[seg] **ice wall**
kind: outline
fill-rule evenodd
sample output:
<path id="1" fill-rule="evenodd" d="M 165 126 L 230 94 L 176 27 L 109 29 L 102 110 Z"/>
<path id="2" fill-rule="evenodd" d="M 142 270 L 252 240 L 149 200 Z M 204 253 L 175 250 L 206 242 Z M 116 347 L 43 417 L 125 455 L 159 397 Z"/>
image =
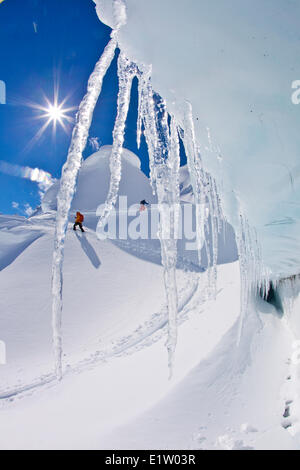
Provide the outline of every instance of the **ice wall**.
<path id="1" fill-rule="evenodd" d="M 150 0 L 126 0 L 127 10 L 127 22 L 119 33 L 118 40 L 120 47 L 130 59 L 140 64 L 152 64 L 152 86 L 166 101 L 169 112 L 175 115 L 179 123 L 184 120 L 185 100 L 192 104 L 196 139 L 199 144 L 204 166 L 217 180 L 225 214 L 238 232 L 240 225 L 240 214 L 246 215 L 249 225 L 256 229 L 261 246 L 262 258 L 272 277 L 285 277 L 299 272 L 300 259 L 299 224 L 299 190 L 300 106 L 292 102 L 292 83 L 300 77 L 300 36 L 299 31 L 300 3 L 295 0 L 202 0 Z M 109 0 L 95 0 L 99 19 L 114 28 L 116 21 L 114 11 L 116 4 Z"/>

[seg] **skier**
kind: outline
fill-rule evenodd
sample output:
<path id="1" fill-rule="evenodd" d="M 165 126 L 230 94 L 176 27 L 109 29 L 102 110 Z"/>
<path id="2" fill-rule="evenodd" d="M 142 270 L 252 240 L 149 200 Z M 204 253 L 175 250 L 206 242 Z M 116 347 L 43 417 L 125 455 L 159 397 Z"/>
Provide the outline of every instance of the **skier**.
<path id="1" fill-rule="evenodd" d="M 75 222 L 73 228 L 74 231 L 76 231 L 76 226 L 78 225 L 83 233 L 84 231 L 82 224 L 84 220 L 84 216 L 78 211 L 76 213 Z"/>
<path id="2" fill-rule="evenodd" d="M 146 209 L 146 205 L 150 205 L 149 204 L 146 200 L 142 200 L 141 202 L 140 200 L 140 212 L 145 211 Z"/>

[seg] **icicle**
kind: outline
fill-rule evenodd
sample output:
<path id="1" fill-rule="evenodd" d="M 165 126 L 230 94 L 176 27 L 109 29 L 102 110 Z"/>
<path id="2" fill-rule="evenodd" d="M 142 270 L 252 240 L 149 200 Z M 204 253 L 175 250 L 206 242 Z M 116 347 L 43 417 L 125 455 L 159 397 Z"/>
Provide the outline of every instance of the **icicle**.
<path id="1" fill-rule="evenodd" d="M 180 206 L 179 195 L 179 168 L 180 164 L 179 143 L 176 123 L 174 117 L 171 119 L 171 137 L 169 134 L 165 103 L 161 101 L 158 116 L 158 131 L 161 132 L 160 148 L 156 155 L 154 165 L 160 216 L 160 226 L 159 235 L 161 246 L 162 263 L 164 271 L 164 278 L 168 309 L 168 338 L 167 343 L 169 372 L 171 379 L 173 373 L 174 357 L 177 341 L 177 323 L 178 301 L 176 275 L 177 253 L 177 241 L 179 217 Z M 163 153 L 167 158 L 162 158 Z"/>
<path id="2" fill-rule="evenodd" d="M 207 193 L 207 197 L 209 206 L 210 218 L 210 222 L 212 242 L 212 251 L 211 264 L 212 284 L 211 286 L 213 297 L 216 298 L 217 284 L 217 269 L 218 247 L 218 243 L 219 223 L 220 211 L 218 205 L 218 195 L 216 191 L 216 187 L 211 176 L 208 176 L 208 185 L 209 189 Z"/>
<path id="3" fill-rule="evenodd" d="M 205 226 L 207 219 L 205 207 L 206 203 L 206 191 L 203 179 L 204 179 L 204 174 L 199 149 L 197 148 L 194 127 L 191 103 L 186 102 L 184 117 L 184 126 L 183 141 L 187 158 L 187 163 L 189 171 L 195 200 L 196 210 L 196 231 L 198 254 L 199 263 L 201 266 L 201 251 L 202 247 L 205 242 Z"/>
<path id="4" fill-rule="evenodd" d="M 137 146 L 139 150 L 140 148 L 141 141 L 142 127 L 142 123 L 143 105 L 144 107 L 143 98 L 142 81 L 140 78 L 138 81 L 138 108 L 137 127 Z"/>
<path id="5" fill-rule="evenodd" d="M 62 299 L 63 277 L 62 273 L 64 250 L 64 244 L 68 221 L 69 213 L 76 186 L 77 175 L 81 165 L 82 157 L 82 153 L 86 145 L 88 134 L 92 119 L 94 109 L 101 91 L 104 76 L 114 57 L 116 46 L 116 41 L 113 36 L 104 51 L 88 81 L 87 93 L 81 103 L 78 112 L 66 163 L 63 168 L 59 191 L 57 199 L 57 212 L 55 238 L 52 272 L 52 293 L 53 297 L 52 314 L 53 341 L 55 360 L 55 369 L 56 375 L 59 380 L 62 378 L 62 335 L 61 331 L 62 319 Z"/>
<path id="6" fill-rule="evenodd" d="M 169 131 L 168 118 L 165 102 L 158 98 L 155 104 L 151 80 L 151 67 L 145 67 L 138 76 L 139 82 L 139 107 L 138 130 L 143 120 L 144 126 L 144 132 L 149 154 L 150 172 L 150 180 L 153 191 L 157 193 L 160 218 L 159 239 L 160 237 L 162 263 L 164 271 L 164 279 L 168 310 L 168 338 L 167 343 L 170 377 L 172 376 L 177 337 L 177 321 L 178 301 L 176 277 L 177 253 L 177 240 L 179 221 L 180 202 L 179 197 L 179 173 L 180 159 L 179 142 L 176 122 L 174 116 L 171 120 L 171 136 Z"/>
<path id="7" fill-rule="evenodd" d="M 116 203 L 121 177 L 122 160 L 121 159 L 123 147 L 125 127 L 130 101 L 130 96 L 133 78 L 137 73 L 137 67 L 121 52 L 119 56 L 118 64 L 119 89 L 117 107 L 117 115 L 113 132 L 113 144 L 110 159 L 110 170 L 111 174 L 109 191 L 106 199 L 104 208 L 100 214 L 100 218 L 98 222 L 98 227 L 104 227 L 106 224 L 112 209 Z"/>
<path id="8" fill-rule="evenodd" d="M 237 343 L 239 345 L 241 338 L 244 324 L 251 297 L 260 286 L 264 285 L 263 278 L 263 273 L 260 253 L 256 231 L 250 228 L 250 226 L 247 220 L 244 216 L 240 215 L 240 226 L 239 231 L 236 235 L 238 248 L 240 269 L 240 318 Z M 266 284 L 264 288 L 266 289 Z"/>
<path id="9" fill-rule="evenodd" d="M 170 129 L 170 151 L 167 162 L 172 174 L 172 181 L 171 179 L 172 187 L 172 197 L 175 210 L 175 218 L 174 233 L 175 238 L 177 238 L 179 227 L 179 220 L 181 208 L 180 207 L 180 188 L 179 179 L 180 157 L 180 148 L 178 134 L 178 128 L 174 114 L 171 118 Z"/>
<path id="10" fill-rule="evenodd" d="M 174 118 L 171 124 L 171 137 L 169 132 L 168 117 L 164 101 L 155 104 L 151 82 L 151 67 L 140 70 L 121 53 L 119 59 L 119 75 L 120 87 L 118 99 L 118 111 L 113 134 L 113 146 L 110 163 L 111 179 L 109 192 L 104 209 L 101 214 L 98 225 L 104 226 L 106 223 L 117 196 L 121 174 L 121 155 L 124 138 L 125 124 L 129 106 L 131 88 L 133 77 L 137 76 L 139 83 L 139 104 L 138 129 L 139 134 L 143 120 L 145 131 L 145 136 L 149 153 L 151 182 L 153 189 L 157 191 L 160 216 L 160 225 L 159 234 L 161 246 L 162 262 L 164 270 L 164 280 L 167 300 L 169 320 L 169 331 L 167 343 L 169 368 L 171 377 L 177 338 L 177 318 L 178 304 L 176 278 L 177 250 L 177 238 L 179 222 L 179 170 L 180 162 L 178 133 Z"/>
<path id="11" fill-rule="evenodd" d="M 295 312 L 295 301 L 299 298 L 300 292 L 300 275 L 293 275 L 288 278 L 280 279 L 276 281 L 272 281 L 274 286 L 278 291 L 282 304 L 286 319 L 289 325 L 292 319 L 293 312 L 298 314 L 298 308 Z M 291 327 L 294 331 L 295 341 L 297 334 L 297 329 Z"/>
<path id="12" fill-rule="evenodd" d="M 217 290 L 217 268 L 218 246 L 218 236 L 221 230 L 223 217 L 215 180 L 204 171 L 200 151 L 196 142 L 193 118 L 192 113 L 192 107 L 190 103 L 186 101 L 185 105 L 184 114 L 182 139 L 184 144 L 187 157 L 187 161 L 195 200 L 196 210 L 196 225 L 197 243 L 199 264 L 201 264 L 201 250 L 203 245 L 205 246 L 208 262 L 208 279 L 209 290 L 215 298 Z M 207 203 L 209 210 L 207 214 L 206 208 Z M 210 140 L 210 148 L 212 148 L 212 144 Z M 211 245 L 209 240 L 211 235 Z"/>
<path id="13" fill-rule="evenodd" d="M 156 121 L 155 106 L 153 96 L 153 92 L 151 80 L 151 66 L 141 71 L 141 75 L 137 78 L 139 79 L 140 97 L 141 103 L 139 104 L 143 122 L 145 127 L 144 133 L 148 150 L 150 171 L 150 181 L 153 192 L 154 195 L 156 191 L 155 171 L 154 173 L 155 155 L 159 145 L 158 133 L 156 125 Z"/>
<path id="14" fill-rule="evenodd" d="M 170 145 L 167 163 L 170 173 L 170 187 L 165 189 L 169 191 L 169 205 L 171 205 L 171 237 L 169 242 L 168 251 L 164 250 L 166 258 L 163 264 L 165 272 L 165 277 L 168 281 L 166 284 L 166 292 L 168 292 L 169 302 L 169 306 L 168 310 L 169 316 L 169 327 L 167 347 L 168 349 L 170 377 L 172 376 L 174 357 L 177 341 L 177 322 L 178 302 L 176 276 L 177 252 L 177 241 L 179 224 L 180 210 L 181 212 L 180 201 L 179 178 L 180 157 L 179 142 L 176 122 L 174 116 L 171 118 L 171 126 Z"/>
<path id="15" fill-rule="evenodd" d="M 239 233 L 236 234 L 238 251 L 239 255 L 240 277 L 240 318 L 238 334 L 237 343 L 239 345 L 241 338 L 243 328 L 244 320 L 248 303 L 247 273 L 247 264 L 246 245 L 244 225 L 244 221 L 242 216 L 240 216 L 240 228 Z"/>

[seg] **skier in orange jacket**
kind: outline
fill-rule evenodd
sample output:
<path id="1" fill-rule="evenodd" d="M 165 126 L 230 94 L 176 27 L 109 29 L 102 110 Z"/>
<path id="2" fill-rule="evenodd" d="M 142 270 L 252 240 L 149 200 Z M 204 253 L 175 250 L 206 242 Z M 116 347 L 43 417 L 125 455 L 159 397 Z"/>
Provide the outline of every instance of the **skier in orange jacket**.
<path id="1" fill-rule="evenodd" d="M 76 213 L 75 222 L 73 228 L 74 231 L 76 231 L 76 226 L 78 225 L 83 233 L 84 231 L 82 224 L 84 220 L 84 216 L 78 211 Z"/>

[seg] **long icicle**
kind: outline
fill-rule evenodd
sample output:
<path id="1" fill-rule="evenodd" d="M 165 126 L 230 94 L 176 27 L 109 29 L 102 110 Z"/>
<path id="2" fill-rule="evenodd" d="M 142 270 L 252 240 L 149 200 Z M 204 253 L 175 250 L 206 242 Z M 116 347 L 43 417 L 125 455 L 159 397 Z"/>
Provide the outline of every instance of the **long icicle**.
<path id="1" fill-rule="evenodd" d="M 118 64 L 119 89 L 117 107 L 117 115 L 113 132 L 113 144 L 110 159 L 110 185 L 104 208 L 100 214 L 96 214 L 100 216 L 98 223 L 98 228 L 104 227 L 116 202 L 121 178 L 122 160 L 121 158 L 122 154 L 124 140 L 125 126 L 129 108 L 132 83 L 133 78 L 137 73 L 137 66 L 132 62 L 121 52 L 119 56 Z"/>
<path id="2" fill-rule="evenodd" d="M 180 164 L 179 147 L 179 142 L 176 123 L 174 118 L 171 119 L 171 137 L 169 133 L 168 118 L 165 101 L 161 100 L 158 105 L 157 120 L 157 125 L 158 131 L 161 136 L 154 160 L 154 173 L 156 184 L 160 217 L 160 224 L 159 235 L 161 246 L 162 263 L 164 272 L 164 279 L 168 310 L 168 337 L 167 342 L 169 373 L 170 378 L 173 376 L 174 357 L 177 341 L 177 324 L 178 302 L 176 275 L 177 255 L 177 240 L 179 213 L 180 208 L 179 201 L 179 168 Z"/>
<path id="3" fill-rule="evenodd" d="M 196 142 L 194 125 L 191 104 L 186 101 L 184 111 L 184 119 L 183 124 L 184 128 L 183 137 L 183 141 L 187 157 L 187 162 L 190 175 L 195 200 L 196 212 L 196 230 L 198 254 L 199 263 L 201 266 L 201 254 L 202 244 L 206 249 L 208 264 L 208 278 L 209 292 L 215 299 L 217 288 L 217 268 L 218 246 L 218 236 L 220 229 L 220 216 L 222 219 L 222 212 L 215 182 L 211 176 L 204 170 L 202 161 L 200 151 Z M 209 212 L 207 215 L 206 208 L 208 203 Z"/>
<path id="4" fill-rule="evenodd" d="M 150 171 L 150 182 L 154 195 L 156 192 L 156 184 L 154 168 L 156 152 L 159 146 L 159 142 L 158 133 L 156 125 L 156 118 L 151 79 L 152 68 L 150 66 L 143 69 L 138 77 L 139 81 L 140 96 L 141 102 L 139 106 L 139 111 L 141 114 L 145 129 L 144 133 L 148 150 Z"/>
<path id="5" fill-rule="evenodd" d="M 211 287 L 213 298 L 216 298 L 217 286 L 217 269 L 218 247 L 218 237 L 219 229 L 218 218 L 220 212 L 218 206 L 219 202 L 215 184 L 211 176 L 208 176 L 208 185 L 207 198 L 209 207 L 210 221 L 210 231 L 212 242 L 211 248 L 212 250 L 212 254 L 210 258 L 211 262 L 210 262 L 212 281 Z"/>
<path id="6" fill-rule="evenodd" d="M 177 253 L 177 239 L 180 207 L 179 192 L 179 170 L 180 162 L 179 143 L 177 125 L 174 118 L 171 119 L 171 136 L 169 131 L 168 116 L 165 102 L 161 100 L 155 104 L 151 80 L 151 67 L 145 67 L 138 75 L 140 91 L 139 95 L 141 100 L 140 111 L 144 125 L 144 133 L 148 149 L 150 168 L 150 179 L 153 192 L 157 194 L 160 218 L 159 233 L 161 248 L 161 254 L 168 311 L 168 337 L 167 342 L 169 373 L 171 378 L 173 373 L 174 357 L 177 340 L 177 323 L 178 301 L 176 275 Z"/>
<path id="7" fill-rule="evenodd" d="M 203 244 L 205 241 L 205 226 L 207 219 L 205 207 L 206 205 L 206 190 L 204 181 L 205 177 L 205 174 L 202 167 L 202 163 L 199 149 L 198 148 L 196 142 L 193 118 L 192 111 L 192 107 L 190 103 L 186 101 L 185 105 L 183 141 L 187 157 L 187 163 L 188 167 L 195 200 L 196 214 L 196 230 L 197 244 L 199 264 L 201 265 L 202 261 L 201 256 L 201 251 Z"/>
<path id="8" fill-rule="evenodd" d="M 144 106 L 144 96 L 142 84 L 142 79 L 138 76 L 138 106 L 137 127 L 137 148 L 140 149 L 142 132 L 142 117 Z"/>
<path id="9" fill-rule="evenodd" d="M 59 191 L 57 199 L 57 211 L 55 237 L 52 270 L 52 293 L 53 297 L 52 312 L 53 343 L 55 360 L 55 372 L 58 380 L 62 379 L 62 301 L 63 279 L 62 273 L 64 253 L 64 245 L 68 222 L 68 218 L 72 200 L 75 192 L 78 173 L 82 160 L 82 153 L 86 145 L 88 134 L 92 119 L 94 109 L 98 100 L 102 87 L 103 79 L 113 59 L 117 44 L 114 31 L 111 38 L 88 81 L 87 92 L 80 105 L 76 120 L 76 124 L 74 129 L 66 163 L 63 168 Z"/>
<path id="10" fill-rule="evenodd" d="M 169 322 L 167 348 L 168 350 L 170 377 L 172 377 L 174 362 L 174 358 L 177 342 L 177 330 L 178 300 L 176 274 L 177 256 L 177 244 L 179 221 L 181 208 L 180 203 L 179 179 L 180 153 L 177 126 L 174 115 L 172 117 L 170 127 L 171 134 L 167 164 L 169 171 L 169 188 L 164 188 L 168 191 L 169 205 L 171 212 L 170 216 L 171 220 L 170 240 L 167 240 L 167 247 L 163 250 L 165 257 L 163 263 L 165 274 L 166 291 L 168 296 L 168 306 Z"/>
<path id="11" fill-rule="evenodd" d="M 262 286 L 263 280 L 265 275 L 261 261 L 260 248 L 258 243 L 256 230 L 250 226 L 248 221 L 245 216 L 240 215 L 240 225 L 239 230 L 236 234 L 238 248 L 240 269 L 240 315 L 237 342 L 239 346 L 242 337 L 247 314 L 251 300 L 255 294 L 256 290 Z M 257 315 L 260 322 L 261 322 L 258 313 Z"/>

